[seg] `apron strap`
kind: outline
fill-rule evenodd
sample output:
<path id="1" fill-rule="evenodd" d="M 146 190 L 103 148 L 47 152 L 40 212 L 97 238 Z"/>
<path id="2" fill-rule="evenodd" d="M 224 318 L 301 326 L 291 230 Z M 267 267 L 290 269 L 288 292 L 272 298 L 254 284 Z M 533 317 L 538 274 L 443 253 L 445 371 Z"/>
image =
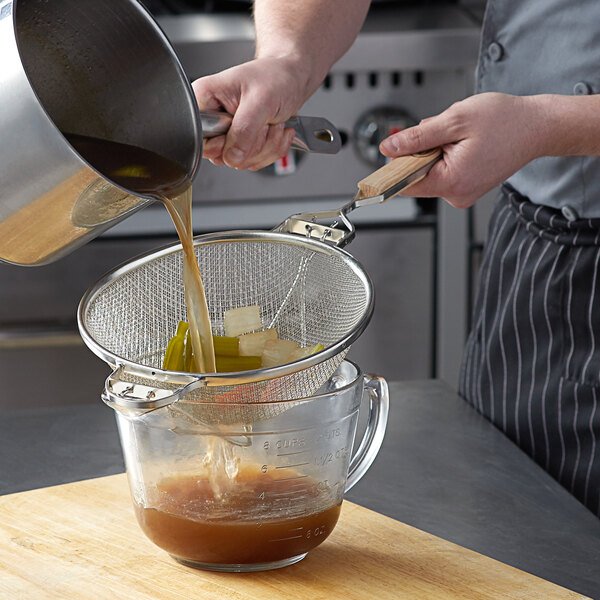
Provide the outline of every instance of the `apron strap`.
<path id="1" fill-rule="evenodd" d="M 502 187 L 503 196 L 507 197 L 511 208 L 518 218 L 525 226 L 528 232 L 539 237 L 560 245 L 575 246 L 600 246 L 600 218 L 588 219 L 567 220 L 560 211 L 543 205 L 535 204 L 520 194 L 509 185 L 505 183 Z"/>

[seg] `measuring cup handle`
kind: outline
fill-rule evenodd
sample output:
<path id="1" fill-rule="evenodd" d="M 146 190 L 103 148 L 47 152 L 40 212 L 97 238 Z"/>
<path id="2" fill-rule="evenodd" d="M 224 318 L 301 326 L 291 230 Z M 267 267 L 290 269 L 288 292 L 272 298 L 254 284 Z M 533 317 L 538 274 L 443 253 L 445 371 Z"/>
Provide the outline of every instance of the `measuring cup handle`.
<path id="1" fill-rule="evenodd" d="M 350 463 L 345 492 L 349 491 L 363 476 L 372 464 L 382 445 L 387 424 L 389 408 L 389 389 L 385 379 L 375 375 L 365 374 L 365 389 L 369 395 L 369 416 L 365 432 L 359 446 Z"/>

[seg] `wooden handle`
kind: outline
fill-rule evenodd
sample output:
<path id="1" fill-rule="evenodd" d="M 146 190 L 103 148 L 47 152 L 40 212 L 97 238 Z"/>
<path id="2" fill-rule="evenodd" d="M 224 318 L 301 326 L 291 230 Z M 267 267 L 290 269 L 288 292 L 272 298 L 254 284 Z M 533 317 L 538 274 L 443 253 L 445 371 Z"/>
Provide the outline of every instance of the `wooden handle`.
<path id="1" fill-rule="evenodd" d="M 369 175 L 358 183 L 358 188 L 360 192 L 360 197 L 365 198 L 381 195 L 395 185 L 422 170 L 422 174 L 415 179 L 407 180 L 406 188 L 425 177 L 431 167 L 442 155 L 442 151 L 440 147 L 420 153 L 396 158 L 387 164 Z"/>

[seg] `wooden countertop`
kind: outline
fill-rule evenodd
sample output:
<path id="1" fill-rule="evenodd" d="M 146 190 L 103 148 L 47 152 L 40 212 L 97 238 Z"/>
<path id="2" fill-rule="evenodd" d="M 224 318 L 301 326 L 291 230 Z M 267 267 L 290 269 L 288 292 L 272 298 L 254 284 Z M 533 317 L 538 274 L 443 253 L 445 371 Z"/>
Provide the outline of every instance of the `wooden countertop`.
<path id="1" fill-rule="evenodd" d="M 422 600 L 495 599 L 584 600 L 583 596 L 349 502 L 344 502 L 340 520 L 330 537 L 299 563 L 279 570 L 244 574 L 201 571 L 179 564 L 145 538 L 134 517 L 125 475 L 116 475 L 0 497 L 0 596 L 4 598 L 34 598 L 38 600 L 97 600 L 103 598 L 126 598 L 130 600 L 174 600 L 184 598 L 201 598 L 205 600 L 245 600 L 326 598 L 333 600 Z"/>
<path id="2" fill-rule="evenodd" d="M 496 429 L 467 405 L 444 382 L 430 381 L 390 382 L 391 404 L 387 435 L 379 455 L 365 476 L 347 495 L 347 499 L 407 524 L 592 598 L 600 598 L 600 521 Z M 113 412 L 99 401 L 95 405 L 37 410 L 18 410 L 2 413 L 0 420 L 0 495 L 123 472 L 124 468 Z"/>

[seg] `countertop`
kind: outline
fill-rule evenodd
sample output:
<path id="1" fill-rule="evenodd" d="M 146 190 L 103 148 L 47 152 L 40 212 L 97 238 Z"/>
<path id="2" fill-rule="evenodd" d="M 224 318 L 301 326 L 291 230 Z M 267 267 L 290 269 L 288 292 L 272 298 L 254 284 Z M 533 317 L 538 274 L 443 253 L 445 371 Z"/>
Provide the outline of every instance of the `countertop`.
<path id="1" fill-rule="evenodd" d="M 349 500 L 593 598 L 600 598 L 600 521 L 496 429 L 459 398 L 447 385 L 438 381 L 390 382 L 391 406 L 387 433 L 382 449 L 368 473 L 346 496 Z M 3 412 L 0 418 L 0 495 L 122 472 L 124 468 L 113 412 L 99 401 L 97 405 Z"/>

